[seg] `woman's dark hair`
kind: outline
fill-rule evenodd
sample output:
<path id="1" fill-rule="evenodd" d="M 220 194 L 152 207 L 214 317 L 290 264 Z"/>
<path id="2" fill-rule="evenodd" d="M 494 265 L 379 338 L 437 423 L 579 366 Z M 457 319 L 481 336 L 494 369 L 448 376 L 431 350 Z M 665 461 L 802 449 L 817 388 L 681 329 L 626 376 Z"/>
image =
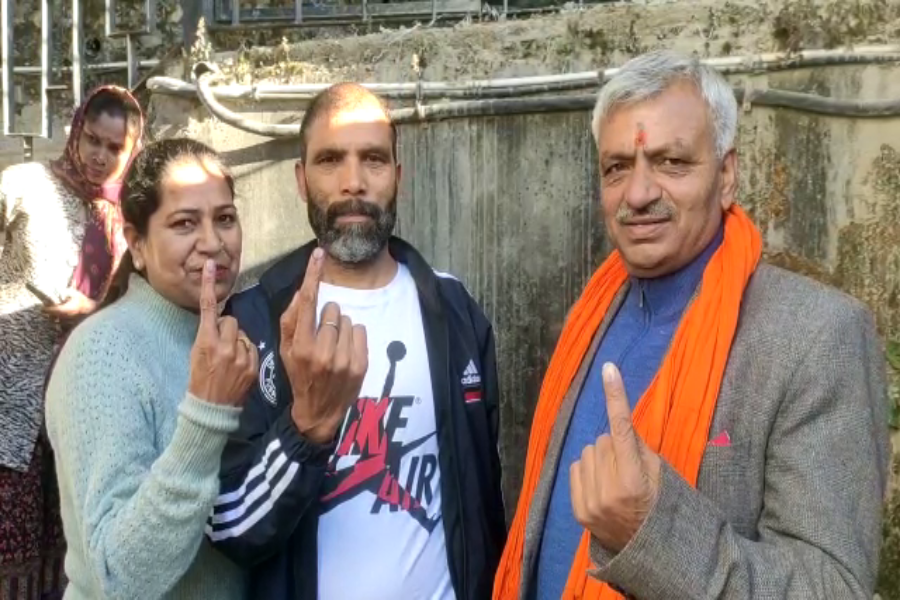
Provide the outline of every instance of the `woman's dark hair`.
<path id="1" fill-rule="evenodd" d="M 196 161 L 215 165 L 224 177 L 232 196 L 235 196 L 235 185 L 233 177 L 226 168 L 218 154 L 210 147 L 196 140 L 185 138 L 173 138 L 150 143 L 140 151 L 130 166 L 125 176 L 120 194 L 120 204 L 124 222 L 130 224 L 142 238 L 147 235 L 150 218 L 159 208 L 162 198 L 162 181 L 169 167 L 174 164 L 189 161 Z M 127 290 L 129 277 L 136 272 L 130 250 L 126 251 L 123 256 L 98 309 L 105 308 L 121 297 Z"/>
<path id="2" fill-rule="evenodd" d="M 142 118 L 140 107 L 131 102 L 128 98 L 117 93 L 113 90 L 101 90 L 92 97 L 85 108 L 84 117 L 86 121 L 93 123 L 103 114 L 116 118 L 122 118 L 126 124 L 126 131 L 130 133 L 138 130 Z"/>

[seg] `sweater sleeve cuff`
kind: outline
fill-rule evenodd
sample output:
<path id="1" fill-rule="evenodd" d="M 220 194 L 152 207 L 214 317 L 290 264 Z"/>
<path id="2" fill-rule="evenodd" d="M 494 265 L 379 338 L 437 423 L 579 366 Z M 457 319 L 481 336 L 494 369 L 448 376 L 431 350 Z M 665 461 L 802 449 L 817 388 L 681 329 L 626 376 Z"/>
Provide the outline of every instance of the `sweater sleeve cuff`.
<path id="1" fill-rule="evenodd" d="M 218 433 L 231 433 L 237 430 L 242 409 L 239 407 L 215 404 L 200 399 L 189 392 L 179 406 L 179 415 L 199 427 Z"/>
<path id="2" fill-rule="evenodd" d="M 638 531 L 625 547 L 618 553 L 608 552 L 592 535 L 590 548 L 591 560 L 597 568 L 587 574 L 592 577 L 606 582 L 617 591 L 645 598 L 665 597 L 679 586 L 669 587 L 670 582 L 660 575 L 666 573 L 686 573 L 686 564 L 672 564 L 673 557 L 690 556 L 693 552 L 684 554 L 671 552 L 671 547 L 659 541 L 679 539 L 682 543 L 692 541 L 690 535 L 685 537 L 684 527 L 690 527 L 694 524 L 704 531 L 708 528 L 699 526 L 705 517 L 695 511 L 696 502 L 691 502 L 696 491 L 663 460 L 661 471 L 659 494 L 653 508 Z M 680 522 L 683 526 L 681 531 L 676 531 Z"/>
<path id="3" fill-rule="evenodd" d="M 178 411 L 179 415 L 174 435 L 163 456 L 170 459 L 165 461 L 166 469 L 177 474 L 192 474 L 218 472 L 221 456 L 229 434 L 238 429 L 241 408 L 237 407 L 217 405 L 202 400 L 188 393 L 179 406 Z"/>

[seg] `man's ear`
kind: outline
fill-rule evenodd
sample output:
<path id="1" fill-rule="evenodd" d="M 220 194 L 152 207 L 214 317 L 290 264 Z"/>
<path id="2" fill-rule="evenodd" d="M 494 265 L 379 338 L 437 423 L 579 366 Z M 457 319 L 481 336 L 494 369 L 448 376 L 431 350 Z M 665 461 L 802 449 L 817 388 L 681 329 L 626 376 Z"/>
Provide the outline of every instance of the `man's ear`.
<path id="1" fill-rule="evenodd" d="M 737 193 L 739 172 L 738 171 L 737 150 L 731 149 L 725 156 L 721 163 L 720 174 L 721 187 L 720 194 L 720 202 L 723 210 L 728 210 L 735 201 Z"/>

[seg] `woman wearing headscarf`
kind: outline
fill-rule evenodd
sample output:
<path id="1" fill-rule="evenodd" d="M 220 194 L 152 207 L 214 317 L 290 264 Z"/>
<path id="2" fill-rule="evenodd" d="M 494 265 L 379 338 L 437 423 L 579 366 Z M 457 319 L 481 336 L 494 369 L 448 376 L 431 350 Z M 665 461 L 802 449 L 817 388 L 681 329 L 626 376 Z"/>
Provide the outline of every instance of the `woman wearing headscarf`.
<path id="1" fill-rule="evenodd" d="M 92 91 L 74 114 L 65 151 L 57 161 L 13 165 L 0 173 L 0 432 L 0 599 L 56 598 L 64 586 L 61 563 L 64 550 L 50 447 L 41 433 L 44 381 L 57 344 L 78 321 L 95 310 L 125 249 L 118 198 L 123 175 L 140 146 L 144 122 L 139 104 L 126 89 L 104 85 Z"/>

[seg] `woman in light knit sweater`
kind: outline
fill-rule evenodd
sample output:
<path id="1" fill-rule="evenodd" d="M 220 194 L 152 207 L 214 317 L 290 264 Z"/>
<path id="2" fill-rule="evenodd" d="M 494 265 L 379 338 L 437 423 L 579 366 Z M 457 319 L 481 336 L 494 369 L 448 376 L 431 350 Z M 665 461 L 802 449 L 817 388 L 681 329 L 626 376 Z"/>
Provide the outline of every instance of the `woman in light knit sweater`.
<path id="1" fill-rule="evenodd" d="M 64 530 L 68 545 L 65 566 L 69 582 L 65 599 L 243 598 L 243 573 L 204 541 L 204 526 L 218 491 L 219 458 L 229 433 L 237 429 L 244 393 L 257 378 L 257 351 L 231 318 L 218 318 L 217 305 L 229 295 L 239 270 L 242 236 L 234 199 L 234 183 L 213 151 L 197 141 L 176 138 L 151 144 L 138 155 L 125 178 L 121 201 L 127 250 L 110 292 L 100 309 L 75 329 L 59 354 L 47 390 L 47 428 L 57 461 Z"/>

